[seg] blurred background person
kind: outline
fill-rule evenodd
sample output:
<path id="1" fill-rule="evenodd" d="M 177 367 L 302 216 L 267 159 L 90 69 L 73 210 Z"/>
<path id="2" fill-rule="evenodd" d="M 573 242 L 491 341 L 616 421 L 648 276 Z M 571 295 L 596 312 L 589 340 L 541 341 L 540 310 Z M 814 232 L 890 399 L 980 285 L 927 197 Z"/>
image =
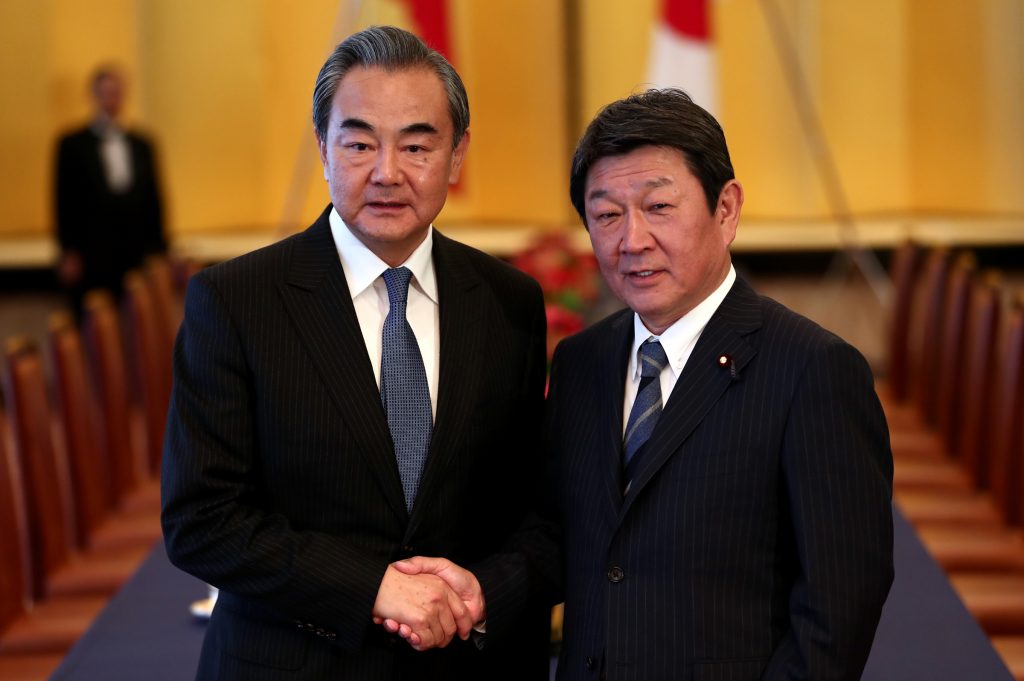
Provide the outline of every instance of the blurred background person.
<path id="1" fill-rule="evenodd" d="M 91 94 L 95 111 L 93 119 L 85 126 L 63 135 L 58 142 L 55 172 L 55 217 L 60 253 L 57 263 L 57 277 L 69 293 L 76 314 L 80 314 L 83 295 L 92 288 L 106 288 L 119 297 L 124 274 L 142 263 L 145 255 L 166 251 L 161 195 L 158 182 L 153 144 L 142 134 L 125 128 L 120 120 L 125 96 L 125 77 L 112 65 L 103 65 L 95 71 L 91 80 Z"/>

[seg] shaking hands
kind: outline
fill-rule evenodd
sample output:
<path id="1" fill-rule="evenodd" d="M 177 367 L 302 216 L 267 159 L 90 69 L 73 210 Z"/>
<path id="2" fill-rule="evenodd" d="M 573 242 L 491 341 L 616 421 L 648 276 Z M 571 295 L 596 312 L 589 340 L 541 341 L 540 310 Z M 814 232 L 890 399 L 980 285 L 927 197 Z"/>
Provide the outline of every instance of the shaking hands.
<path id="1" fill-rule="evenodd" d="M 444 558 L 414 557 L 389 564 L 382 581 L 373 610 L 374 622 L 407 640 L 414 649 L 421 650 L 446 646 L 456 634 L 463 640 L 468 638 L 474 626 L 485 620 L 485 601 L 479 582 L 472 573 Z"/>

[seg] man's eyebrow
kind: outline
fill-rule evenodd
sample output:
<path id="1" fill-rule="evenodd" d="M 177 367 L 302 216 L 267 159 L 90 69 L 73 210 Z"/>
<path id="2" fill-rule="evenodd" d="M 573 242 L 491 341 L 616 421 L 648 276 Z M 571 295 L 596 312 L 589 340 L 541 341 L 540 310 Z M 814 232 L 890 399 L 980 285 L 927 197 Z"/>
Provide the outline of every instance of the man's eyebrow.
<path id="1" fill-rule="evenodd" d="M 374 129 L 372 125 L 366 121 L 358 118 L 346 118 L 341 122 L 340 127 L 343 129 L 358 129 L 372 132 Z"/>
<path id="2" fill-rule="evenodd" d="M 431 124 L 424 122 L 417 122 L 401 128 L 401 133 L 406 134 L 438 134 L 438 130 Z"/>
<path id="3" fill-rule="evenodd" d="M 668 177 L 659 177 L 649 179 L 644 182 L 644 187 L 650 189 L 666 186 L 673 184 L 673 180 Z M 587 201 L 590 201 L 607 197 L 609 193 L 606 189 L 594 189 L 586 197 Z"/>

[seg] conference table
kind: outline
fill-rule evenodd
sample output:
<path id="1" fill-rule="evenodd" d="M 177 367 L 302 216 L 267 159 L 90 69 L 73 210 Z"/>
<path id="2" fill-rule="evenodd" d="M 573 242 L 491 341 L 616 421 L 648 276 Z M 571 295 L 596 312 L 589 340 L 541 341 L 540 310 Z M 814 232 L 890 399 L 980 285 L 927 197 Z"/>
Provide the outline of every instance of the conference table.
<path id="1" fill-rule="evenodd" d="M 863 677 L 864 681 L 1013 681 L 1011 676 L 984 634 L 956 595 L 943 572 L 923 547 L 910 525 L 898 512 L 894 513 L 895 546 L 895 578 Z M 132 579 L 128 581 L 63 660 L 51 679 L 82 681 L 141 679 L 148 681 L 183 681 L 194 677 L 205 624 L 189 613 L 190 602 L 206 597 L 206 585 L 170 565 L 162 544 L 158 543 Z"/>

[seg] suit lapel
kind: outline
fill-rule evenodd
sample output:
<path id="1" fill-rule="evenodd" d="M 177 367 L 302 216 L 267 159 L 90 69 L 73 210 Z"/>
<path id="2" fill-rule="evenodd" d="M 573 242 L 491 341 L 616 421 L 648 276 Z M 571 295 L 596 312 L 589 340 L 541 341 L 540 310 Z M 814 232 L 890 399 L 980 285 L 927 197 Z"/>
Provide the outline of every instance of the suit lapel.
<path id="1" fill-rule="evenodd" d="M 323 377 L 329 392 L 353 436 L 358 450 L 365 455 L 380 484 L 384 498 L 403 522 L 408 517 L 391 439 L 376 382 L 330 228 L 329 207 L 305 233 L 296 238 L 285 280 L 279 287 L 283 302 L 307 351 Z"/>
<path id="2" fill-rule="evenodd" d="M 462 440 L 479 393 L 478 384 L 482 372 L 476 368 L 480 363 L 492 361 L 485 346 L 484 330 L 480 322 L 480 312 L 485 306 L 485 290 L 477 273 L 447 238 L 435 230 L 432 252 L 438 288 L 439 308 L 439 378 L 435 423 L 428 456 L 416 499 L 431 500 L 438 484 L 447 476 L 454 457 L 462 450 Z M 424 505 L 418 502 L 414 504 L 407 537 L 415 532 L 423 515 Z"/>
<path id="3" fill-rule="evenodd" d="M 608 345 L 596 356 L 606 358 L 599 370 L 597 395 L 601 396 L 600 417 L 607 434 L 606 447 L 601 448 L 603 473 L 605 493 L 611 509 L 620 510 L 623 501 L 622 490 L 623 427 L 624 390 L 626 375 L 633 338 L 633 313 L 627 310 L 612 323 L 612 333 L 608 334 Z"/>
<path id="4" fill-rule="evenodd" d="M 760 327 L 760 308 L 757 296 L 743 280 L 738 279 L 702 333 L 677 382 L 647 445 L 629 493 L 625 499 L 620 518 L 626 514 L 634 501 L 669 458 L 677 451 L 725 392 L 734 382 L 741 381 L 741 371 L 757 352 L 745 337 Z M 721 366 L 718 360 L 723 354 L 731 358 L 731 368 Z"/>

